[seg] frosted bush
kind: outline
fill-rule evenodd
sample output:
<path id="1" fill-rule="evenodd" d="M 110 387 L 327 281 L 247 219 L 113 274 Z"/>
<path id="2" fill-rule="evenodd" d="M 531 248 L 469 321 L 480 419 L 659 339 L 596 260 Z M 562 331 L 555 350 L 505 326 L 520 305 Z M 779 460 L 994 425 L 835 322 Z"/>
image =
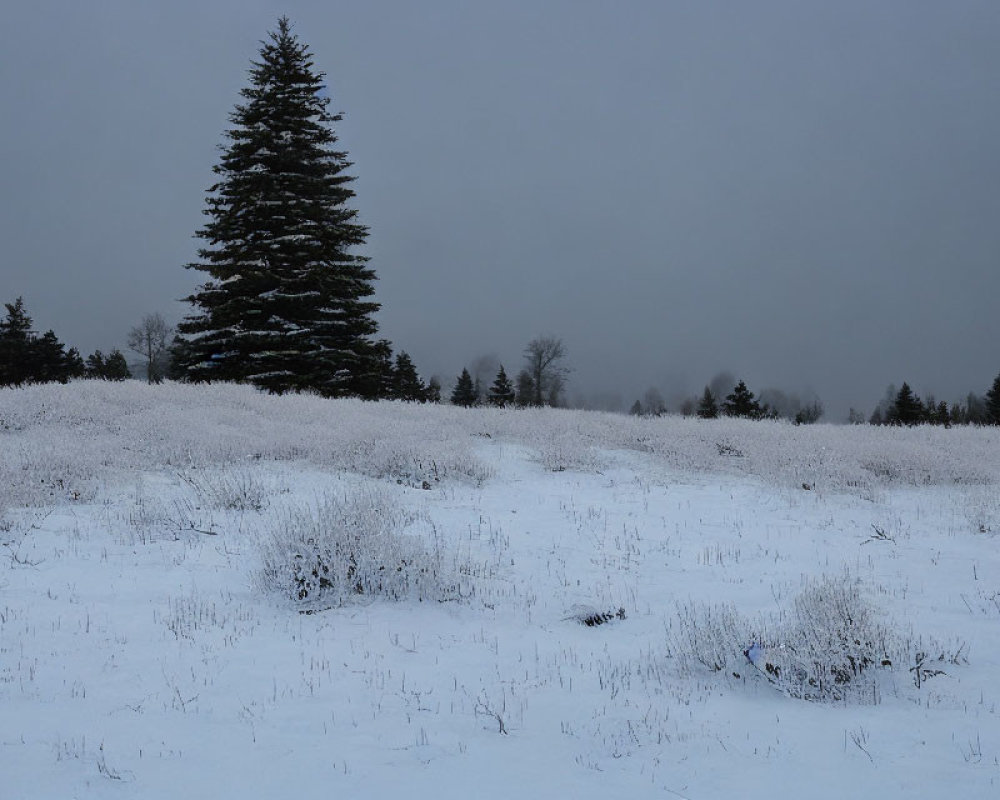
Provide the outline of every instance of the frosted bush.
<path id="1" fill-rule="evenodd" d="M 399 507 L 383 491 L 359 491 L 344 497 L 327 495 L 312 509 L 293 509 L 275 517 L 271 528 L 261 539 L 261 562 L 256 578 L 260 588 L 286 597 L 297 604 L 341 605 L 353 598 L 378 597 L 393 599 L 444 599 L 446 588 L 439 553 L 429 552 L 420 538 L 403 532 L 407 520 Z"/>
<path id="2" fill-rule="evenodd" d="M 669 638 L 670 651 L 686 671 L 699 665 L 712 671 L 740 672 L 755 667 L 784 692 L 793 697 L 822 701 L 870 697 L 878 669 L 891 667 L 901 649 L 900 640 L 881 619 L 877 611 L 866 599 L 858 583 L 845 574 L 841 577 L 823 577 L 809 582 L 795 599 L 790 613 L 781 618 L 763 619 L 753 625 L 731 605 L 681 604 Z"/>
<path id="3" fill-rule="evenodd" d="M 845 575 L 841 577 L 824 577 L 809 583 L 795 599 L 793 623 L 781 633 L 785 646 L 792 656 L 795 668 L 783 678 L 786 690 L 792 695 L 820 699 L 840 699 L 850 692 L 867 692 L 877 667 L 890 667 L 897 648 L 895 636 L 882 621 L 879 613 L 867 600 L 858 582 Z"/>

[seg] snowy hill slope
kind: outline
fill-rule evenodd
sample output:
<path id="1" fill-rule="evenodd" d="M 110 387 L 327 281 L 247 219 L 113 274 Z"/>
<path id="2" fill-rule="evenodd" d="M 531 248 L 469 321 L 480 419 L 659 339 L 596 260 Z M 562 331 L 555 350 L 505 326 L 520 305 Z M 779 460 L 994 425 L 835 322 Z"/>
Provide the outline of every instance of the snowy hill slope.
<path id="1" fill-rule="evenodd" d="M 500 411 L 267 397 L 241 387 L 82 383 L 0 392 L 0 798 L 278 796 L 331 791 L 339 797 L 647 797 L 791 796 L 991 797 L 1000 789 L 1000 552 L 1000 432 L 987 429 L 883 429 L 625 417 L 566 411 Z M 791 683 L 752 666 L 742 652 L 759 640 L 771 653 L 792 654 L 830 686 Z M 340 587 L 308 577 L 315 562 L 344 570 Z M 879 662 L 861 666 L 854 640 L 878 650 Z M 826 658 L 854 658 L 855 672 L 830 671 Z"/>

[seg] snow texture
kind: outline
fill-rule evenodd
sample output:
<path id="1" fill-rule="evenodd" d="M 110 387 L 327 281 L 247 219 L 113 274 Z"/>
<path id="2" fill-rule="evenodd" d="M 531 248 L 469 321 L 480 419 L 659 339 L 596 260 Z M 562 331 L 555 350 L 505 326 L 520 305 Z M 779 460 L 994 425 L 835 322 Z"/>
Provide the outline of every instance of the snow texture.
<path id="1" fill-rule="evenodd" d="M 245 387 L 80 383 L 0 391 L 0 798 L 351 797 L 467 798 L 558 797 L 986 797 L 1000 796 L 1000 500 L 1000 433 L 995 429 L 884 429 L 719 420 L 646 419 L 568 411 L 477 409 L 266 396 Z M 312 554 L 333 554 L 344 581 L 305 599 L 295 591 L 296 555 L 312 540 Z M 835 687 L 823 695 L 766 672 L 791 652 Z M 837 681 L 829 666 L 849 654 L 859 666 L 870 652 L 880 658 Z"/>

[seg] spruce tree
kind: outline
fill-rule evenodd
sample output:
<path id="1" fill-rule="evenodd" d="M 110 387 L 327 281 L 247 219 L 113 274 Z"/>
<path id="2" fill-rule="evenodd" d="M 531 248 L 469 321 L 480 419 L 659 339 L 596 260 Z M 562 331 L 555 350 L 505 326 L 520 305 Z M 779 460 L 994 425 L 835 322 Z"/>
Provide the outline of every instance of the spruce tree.
<path id="1" fill-rule="evenodd" d="M 490 388 L 488 395 L 488 402 L 501 408 L 513 403 L 515 398 L 515 393 L 513 385 L 506 373 L 503 365 L 500 365 L 499 370 L 493 383 Z"/>
<path id="2" fill-rule="evenodd" d="M 103 378 L 113 381 L 122 381 L 132 377 L 125 358 L 121 351 L 116 348 L 111 351 L 105 363 Z"/>
<path id="3" fill-rule="evenodd" d="M 889 419 L 890 424 L 911 426 L 916 425 L 924 420 L 924 408 L 922 403 L 905 381 L 896 396 L 893 406 L 890 410 Z"/>
<path id="4" fill-rule="evenodd" d="M 80 378 L 84 376 L 86 370 L 85 363 L 79 351 L 76 347 L 71 347 L 66 353 L 66 359 L 65 359 L 67 375 L 68 379 Z"/>
<path id="5" fill-rule="evenodd" d="M 31 317 L 27 314 L 22 296 L 18 297 L 14 303 L 5 303 L 7 314 L 6 318 L 0 322 L 0 386 L 18 386 L 33 379 L 34 367 L 31 347 L 33 338 Z"/>
<path id="6" fill-rule="evenodd" d="M 698 405 L 697 414 L 700 418 L 707 419 L 719 417 L 719 409 L 715 398 L 709 386 L 706 386 Z"/>
<path id="7" fill-rule="evenodd" d="M 989 424 L 1000 425 L 1000 375 L 999 373 L 992 385 L 991 389 L 985 395 L 986 417 Z"/>
<path id="8" fill-rule="evenodd" d="M 936 411 L 936 424 L 941 425 L 947 428 L 951 427 L 951 415 L 947 402 L 942 400 L 938 404 Z"/>
<path id="9" fill-rule="evenodd" d="M 98 349 L 87 358 L 85 364 L 85 374 L 87 378 L 102 379 L 105 377 L 106 362 L 102 351 Z"/>
<path id="10" fill-rule="evenodd" d="M 451 403 L 465 407 L 470 407 L 476 404 L 476 399 L 473 381 L 468 369 L 463 368 L 462 372 L 458 379 L 451 396 Z"/>
<path id="11" fill-rule="evenodd" d="M 723 404 L 723 409 L 728 416 L 758 419 L 765 413 L 756 399 L 754 393 L 749 390 L 744 381 L 740 380 Z"/>
<path id="12" fill-rule="evenodd" d="M 66 383 L 69 378 L 69 368 L 63 343 L 59 340 L 53 331 L 49 330 L 40 337 L 32 341 L 29 348 L 33 369 L 32 381 L 41 382 L 57 382 Z"/>
<path id="13" fill-rule="evenodd" d="M 174 351 L 188 379 L 199 381 L 224 380 L 248 382 L 274 393 L 310 389 L 327 396 L 372 395 L 375 348 L 369 337 L 375 333 L 374 271 L 352 249 L 364 243 L 368 233 L 348 204 L 353 197 L 346 153 L 335 149 L 337 138 L 331 126 L 343 117 L 329 112 L 323 73 L 315 71 L 309 49 L 292 34 L 289 20 L 283 16 L 260 49 L 260 60 L 251 63 L 250 86 L 240 92 L 245 101 L 232 112 L 228 146 L 215 170 L 219 180 L 210 188 L 205 213 L 210 220 L 197 234 L 206 244 L 191 268 L 207 273 L 209 279 L 188 298 L 196 310 L 178 326 L 184 345 Z"/>
<path id="14" fill-rule="evenodd" d="M 402 351 L 397 355 L 393 375 L 394 380 L 392 395 L 394 399 L 412 402 L 426 402 L 426 388 L 421 380 L 411 359 L 406 352 Z"/>

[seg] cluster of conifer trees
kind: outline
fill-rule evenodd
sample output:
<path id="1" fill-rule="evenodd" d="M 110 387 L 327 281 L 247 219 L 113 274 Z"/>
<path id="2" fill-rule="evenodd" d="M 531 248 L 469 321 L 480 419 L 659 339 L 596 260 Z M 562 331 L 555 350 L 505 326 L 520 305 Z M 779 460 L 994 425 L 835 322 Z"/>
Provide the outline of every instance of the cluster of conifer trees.
<path id="1" fill-rule="evenodd" d="M 112 380 L 122 380 L 131 377 L 128 365 L 122 353 L 115 348 L 107 358 L 99 349 L 84 360 L 75 346 L 67 349 L 51 329 L 40 335 L 33 330 L 33 321 L 27 312 L 23 299 L 19 297 L 12 303 L 5 303 L 6 315 L 0 322 L 0 386 L 18 386 L 30 383 L 58 382 L 65 383 L 74 378 L 88 377 Z"/>
<path id="2" fill-rule="evenodd" d="M 750 390 L 744 380 L 739 380 L 730 393 L 720 400 L 710 386 L 706 386 L 701 396 L 697 401 L 687 400 L 680 411 L 688 417 L 693 414 L 703 419 L 711 419 L 723 416 L 751 419 L 777 419 L 783 416 L 782 412 L 778 407 L 760 399 Z M 794 410 L 785 413 L 797 424 L 811 424 L 817 422 L 822 416 L 824 412 L 823 406 L 817 399 L 802 406 L 796 401 Z"/>
<path id="3" fill-rule="evenodd" d="M 897 392 L 893 385 L 888 388 L 885 396 L 868 419 L 869 423 L 875 425 L 901 425 L 910 426 L 923 424 L 938 425 L 949 427 L 953 425 L 1000 425 L 1000 375 L 998 375 L 983 397 L 969 392 L 964 402 L 955 402 L 949 405 L 946 401 L 937 401 L 930 395 L 922 401 L 905 381 Z M 864 418 L 852 410 L 850 422 L 859 423 L 864 422 Z"/>

